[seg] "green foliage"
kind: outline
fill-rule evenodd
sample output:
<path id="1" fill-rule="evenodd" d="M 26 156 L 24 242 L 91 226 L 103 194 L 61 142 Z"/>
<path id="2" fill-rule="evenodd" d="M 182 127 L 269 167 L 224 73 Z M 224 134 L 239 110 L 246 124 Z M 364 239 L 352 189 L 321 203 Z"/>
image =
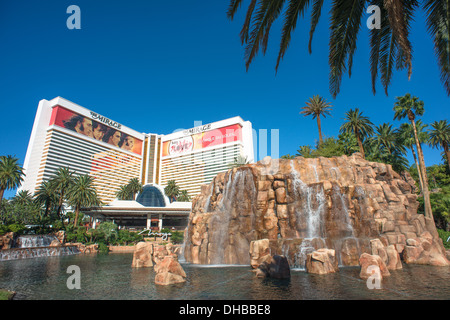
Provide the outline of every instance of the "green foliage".
<path id="1" fill-rule="evenodd" d="M 165 194 L 170 200 L 172 202 L 176 200 L 180 192 L 180 190 L 175 180 L 169 180 L 167 185 L 164 189 L 164 192 Z"/>
<path id="2" fill-rule="evenodd" d="M 15 223 L 13 224 L 8 225 L 8 230 L 11 232 L 17 233 L 18 234 L 22 234 L 25 229 L 26 231 L 26 227 L 24 225 Z"/>
<path id="3" fill-rule="evenodd" d="M 98 246 L 98 253 L 103 254 L 107 253 L 109 252 L 109 248 L 107 244 L 103 243 L 99 243 Z"/>
<path id="4" fill-rule="evenodd" d="M 187 202 L 191 201 L 191 199 L 190 195 L 189 195 L 187 190 L 182 190 L 181 189 L 180 194 L 177 199 L 177 201 L 183 202 Z"/>
<path id="5" fill-rule="evenodd" d="M 5 234 L 5 233 L 9 232 L 9 230 L 8 226 L 1 224 L 0 225 L 0 236 Z"/>
<path id="6" fill-rule="evenodd" d="M 448 240 L 450 236 L 450 232 L 441 229 L 437 229 L 439 236 L 442 239 L 444 247 L 447 249 L 450 249 L 450 240 L 448 241 L 446 240 Z"/>
<path id="7" fill-rule="evenodd" d="M 181 231 L 172 231 L 171 233 L 172 235 L 170 239 L 175 244 L 179 244 L 184 242 L 184 233 Z"/>
<path id="8" fill-rule="evenodd" d="M 244 157 L 240 155 L 236 156 L 238 157 L 235 157 L 233 163 L 230 163 L 228 166 L 230 169 L 243 166 L 244 165 L 249 164 L 247 157 Z"/>
<path id="9" fill-rule="evenodd" d="M 325 138 L 321 144 L 319 143 L 316 144 L 316 149 L 313 149 L 309 146 L 300 146 L 297 155 L 307 158 L 327 157 L 340 156 L 346 154 L 344 146 L 339 140 L 332 137 L 328 137 L 330 138 Z"/>

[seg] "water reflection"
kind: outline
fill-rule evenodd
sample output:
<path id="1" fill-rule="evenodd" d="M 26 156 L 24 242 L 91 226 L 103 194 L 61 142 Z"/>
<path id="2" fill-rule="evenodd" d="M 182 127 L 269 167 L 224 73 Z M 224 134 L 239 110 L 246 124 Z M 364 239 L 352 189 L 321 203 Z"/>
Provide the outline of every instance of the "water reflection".
<path id="1" fill-rule="evenodd" d="M 298 271 L 291 271 L 291 279 L 258 279 L 249 267 L 243 266 L 226 267 L 222 266 L 211 266 L 205 267 L 183 264 L 187 277 L 187 282 L 169 286 L 158 286 L 154 284 L 155 273 L 153 268 L 131 268 L 132 254 L 110 254 L 108 255 L 85 255 L 50 257 L 0 262 L 0 288 L 10 289 L 17 292 L 16 299 L 40 299 L 44 300 L 57 299 L 65 300 L 76 299 L 110 300 L 173 299 L 206 300 L 210 299 L 227 300 L 291 300 L 342 299 L 346 300 L 365 299 L 448 299 L 450 295 L 450 268 L 424 266 L 404 265 L 404 270 L 391 271 L 391 276 L 383 279 L 381 290 L 367 290 L 366 281 L 359 278 L 359 267 L 341 268 L 338 273 L 320 276 Z M 65 285 L 69 276 L 66 272 L 69 265 L 79 265 L 81 272 L 81 290 L 69 290 Z"/>

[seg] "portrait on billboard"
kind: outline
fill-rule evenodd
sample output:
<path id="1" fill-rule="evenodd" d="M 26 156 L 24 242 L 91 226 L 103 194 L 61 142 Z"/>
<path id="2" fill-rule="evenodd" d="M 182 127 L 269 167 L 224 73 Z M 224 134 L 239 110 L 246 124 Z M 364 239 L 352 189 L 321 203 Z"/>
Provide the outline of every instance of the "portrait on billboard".
<path id="1" fill-rule="evenodd" d="M 53 110 L 50 122 L 50 125 L 56 125 L 78 133 L 79 134 L 95 139 L 95 140 L 104 142 L 123 150 L 135 153 L 140 155 L 142 151 L 142 140 L 138 139 L 119 130 L 114 127 L 107 126 L 103 123 L 94 120 L 89 117 L 78 114 L 72 111 L 59 106 L 56 106 Z M 98 115 L 91 112 L 97 116 L 97 119 L 100 119 Z M 109 120 L 108 118 L 108 123 L 113 123 Z"/>

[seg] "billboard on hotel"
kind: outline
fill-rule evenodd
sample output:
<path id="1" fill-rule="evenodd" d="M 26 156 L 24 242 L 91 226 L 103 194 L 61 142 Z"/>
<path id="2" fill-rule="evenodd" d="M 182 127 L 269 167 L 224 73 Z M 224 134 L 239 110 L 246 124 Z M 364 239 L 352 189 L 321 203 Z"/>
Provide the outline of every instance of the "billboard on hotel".
<path id="1" fill-rule="evenodd" d="M 242 140 L 242 127 L 238 124 L 232 125 L 216 129 L 208 130 L 208 125 L 188 130 L 185 130 L 185 136 L 175 139 L 163 142 L 162 157 L 166 156 L 179 155 L 209 147 Z"/>
<path id="2" fill-rule="evenodd" d="M 112 121 L 93 112 L 90 112 L 90 117 L 81 115 L 60 106 L 53 107 L 50 123 L 49 125 L 55 125 L 74 131 L 78 133 L 109 144 L 117 147 L 123 150 L 129 151 L 139 155 L 142 153 L 142 140 L 136 138 L 121 131 L 121 125 L 116 122 Z"/>

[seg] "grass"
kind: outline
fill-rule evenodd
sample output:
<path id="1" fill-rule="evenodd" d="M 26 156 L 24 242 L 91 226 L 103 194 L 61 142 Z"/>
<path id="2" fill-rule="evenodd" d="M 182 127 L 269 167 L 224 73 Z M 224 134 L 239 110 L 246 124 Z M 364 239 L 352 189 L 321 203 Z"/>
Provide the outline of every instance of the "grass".
<path id="1" fill-rule="evenodd" d="M 4 289 L 0 289 L 0 301 L 3 300 L 11 300 L 15 294 L 15 293 Z"/>

